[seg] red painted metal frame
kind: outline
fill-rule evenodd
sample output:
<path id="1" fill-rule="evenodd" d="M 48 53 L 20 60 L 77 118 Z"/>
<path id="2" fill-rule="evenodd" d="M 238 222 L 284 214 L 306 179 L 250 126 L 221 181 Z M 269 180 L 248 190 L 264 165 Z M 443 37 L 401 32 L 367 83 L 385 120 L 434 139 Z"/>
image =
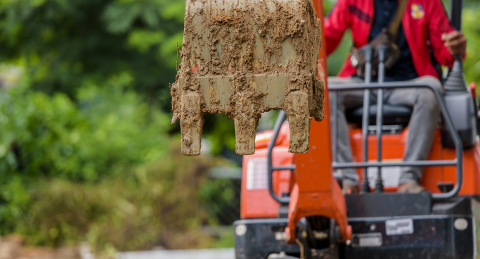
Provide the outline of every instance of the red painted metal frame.
<path id="1" fill-rule="evenodd" d="M 287 236 L 287 242 L 292 243 L 296 242 L 295 229 L 296 225 L 301 218 L 312 216 L 324 216 L 334 219 L 338 224 L 343 241 L 351 239 L 351 227 L 348 225 L 346 203 L 345 198 L 340 187 L 333 176 L 332 172 L 331 127 L 330 129 L 328 90 L 326 85 L 325 87 L 324 111 L 326 118 L 321 122 L 317 122 L 313 120 L 311 124 L 310 149 L 307 154 L 295 154 L 296 174 L 296 182 L 291 193 L 289 206 Z M 318 62 L 319 76 L 326 84 L 327 66 L 326 59 L 325 38 L 322 29 L 322 47 Z M 322 22 L 323 28 L 323 0 L 313 0 L 318 17 Z"/>

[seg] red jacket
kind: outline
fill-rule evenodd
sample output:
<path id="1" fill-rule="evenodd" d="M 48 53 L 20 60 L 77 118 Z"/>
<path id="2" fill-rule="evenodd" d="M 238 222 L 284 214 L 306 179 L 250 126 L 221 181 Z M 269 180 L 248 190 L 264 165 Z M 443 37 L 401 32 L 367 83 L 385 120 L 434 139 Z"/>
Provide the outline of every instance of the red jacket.
<path id="1" fill-rule="evenodd" d="M 441 0 L 408 0 L 402 19 L 402 23 L 407 42 L 411 50 L 412 57 L 415 68 L 419 76 L 431 75 L 438 78 L 437 72 L 431 62 L 429 48 L 433 49 L 435 57 L 441 65 L 452 67 L 454 59 L 446 47 L 441 39 L 441 35 L 454 30 L 450 24 Z M 325 32 L 327 55 L 333 52 L 340 42 L 345 31 L 350 27 L 355 47 L 361 47 L 367 43 L 373 19 L 374 11 L 374 0 L 338 0 L 332 11 L 325 21 Z M 338 76 L 343 77 L 353 76 L 357 71 L 349 63 L 350 55 L 348 55 L 347 60 L 344 64 Z"/>

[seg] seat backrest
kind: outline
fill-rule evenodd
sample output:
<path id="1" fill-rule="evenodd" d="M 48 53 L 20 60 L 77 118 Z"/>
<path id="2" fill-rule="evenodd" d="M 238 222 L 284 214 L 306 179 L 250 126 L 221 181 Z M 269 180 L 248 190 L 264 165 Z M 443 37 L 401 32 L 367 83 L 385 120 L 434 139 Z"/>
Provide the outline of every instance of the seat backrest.
<path id="1" fill-rule="evenodd" d="M 383 125 L 396 125 L 400 124 L 406 126 L 409 121 L 413 110 L 412 107 L 392 105 L 388 104 L 384 104 L 383 109 Z M 363 107 L 358 107 L 346 111 L 346 117 L 348 122 L 359 124 L 362 124 L 363 111 Z M 376 125 L 376 120 L 377 106 L 378 105 L 374 104 L 369 106 L 369 125 Z"/>

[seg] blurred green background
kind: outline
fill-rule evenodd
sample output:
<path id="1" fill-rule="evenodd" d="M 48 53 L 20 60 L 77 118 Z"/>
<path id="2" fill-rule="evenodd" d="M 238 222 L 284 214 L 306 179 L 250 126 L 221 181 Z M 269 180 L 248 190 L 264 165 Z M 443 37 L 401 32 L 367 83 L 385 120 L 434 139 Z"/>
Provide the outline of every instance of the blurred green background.
<path id="1" fill-rule="evenodd" d="M 238 158 L 232 153 L 235 144 L 233 124 L 226 115 L 207 115 L 204 128 L 205 154 L 196 158 L 185 157 L 180 154 L 179 123 L 170 126 L 171 108 L 169 84 L 175 81 L 177 48 L 182 42 L 185 0 L 7 0 L 0 3 L 0 236 L 15 233 L 23 235 L 28 245 L 58 246 L 87 241 L 99 251 L 106 251 L 151 249 L 159 246 L 170 249 L 233 246 L 233 237 L 228 233 L 218 237 L 206 234 L 201 227 L 221 225 L 222 206 L 233 203 L 232 182 L 206 177 L 211 166 L 239 167 Z M 465 63 L 467 81 L 480 83 L 480 27 L 475 19 L 480 9 L 477 1 L 471 0 L 465 3 L 463 29 L 468 39 L 468 54 Z M 329 58 L 329 75 L 336 75 L 351 45 L 348 32 L 338 51 Z M 325 0 L 326 13 L 333 6 L 334 1 Z M 271 119 L 261 126 L 268 129 Z"/>

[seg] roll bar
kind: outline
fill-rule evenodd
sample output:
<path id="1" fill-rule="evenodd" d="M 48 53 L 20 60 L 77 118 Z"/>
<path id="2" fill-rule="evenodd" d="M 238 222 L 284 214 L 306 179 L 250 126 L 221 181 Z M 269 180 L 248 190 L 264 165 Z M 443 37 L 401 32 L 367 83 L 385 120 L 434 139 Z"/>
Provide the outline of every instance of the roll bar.
<path id="1" fill-rule="evenodd" d="M 268 173 L 268 185 L 270 194 L 274 200 L 282 204 L 288 204 L 291 198 L 287 197 L 278 197 L 275 193 L 273 189 L 273 181 L 272 179 L 273 175 L 273 171 L 280 170 L 295 170 L 295 164 L 287 166 L 273 166 L 272 161 L 272 152 L 279 133 L 284 120 L 285 120 L 286 116 L 284 111 L 280 109 L 280 114 L 279 114 L 274 127 L 273 131 L 273 135 L 268 145 L 267 167 Z"/>
<path id="2" fill-rule="evenodd" d="M 456 155 L 456 159 L 452 160 L 413 161 L 408 162 L 394 163 L 389 165 L 382 163 L 338 163 L 334 162 L 332 166 L 335 169 L 348 168 L 358 168 L 374 166 L 437 166 L 456 165 L 456 178 L 457 182 L 454 188 L 448 193 L 435 194 L 431 195 L 434 200 L 442 200 L 449 199 L 456 196 L 459 192 L 463 183 L 463 145 L 456 129 L 455 128 L 442 97 L 438 90 L 432 85 L 427 83 L 405 82 L 394 82 L 390 83 L 386 83 L 373 85 L 374 84 L 350 84 L 338 85 L 329 87 L 329 91 L 345 91 L 363 89 L 390 89 L 397 88 L 395 89 L 404 88 L 428 88 L 433 91 L 441 109 L 441 113 L 455 144 Z"/>
<path id="3" fill-rule="evenodd" d="M 440 92 L 432 85 L 428 83 L 406 82 L 391 82 L 389 83 L 353 84 L 346 84 L 331 86 L 328 89 L 333 92 L 339 91 L 360 90 L 366 90 L 416 88 L 427 88 L 433 91 L 441 109 L 441 113 L 445 121 L 449 131 L 452 136 L 455 145 L 456 155 L 456 159 L 452 160 L 413 161 L 395 163 L 369 162 L 355 163 L 357 162 L 345 163 L 332 162 L 332 169 L 358 168 L 379 167 L 408 166 L 441 166 L 456 165 L 456 185 L 449 193 L 432 194 L 433 200 L 445 200 L 456 196 L 459 192 L 463 183 L 463 148 L 462 143 L 449 114 Z M 286 204 L 290 201 L 288 197 L 279 197 L 274 193 L 273 188 L 272 175 L 274 170 L 294 170 L 296 165 L 284 166 L 278 166 L 274 167 L 272 164 L 272 152 L 282 124 L 285 118 L 285 113 L 281 111 L 275 124 L 273 136 L 268 146 L 268 180 L 269 192 L 276 201 L 282 204 Z M 336 153 L 336 146 L 334 150 Z"/>

